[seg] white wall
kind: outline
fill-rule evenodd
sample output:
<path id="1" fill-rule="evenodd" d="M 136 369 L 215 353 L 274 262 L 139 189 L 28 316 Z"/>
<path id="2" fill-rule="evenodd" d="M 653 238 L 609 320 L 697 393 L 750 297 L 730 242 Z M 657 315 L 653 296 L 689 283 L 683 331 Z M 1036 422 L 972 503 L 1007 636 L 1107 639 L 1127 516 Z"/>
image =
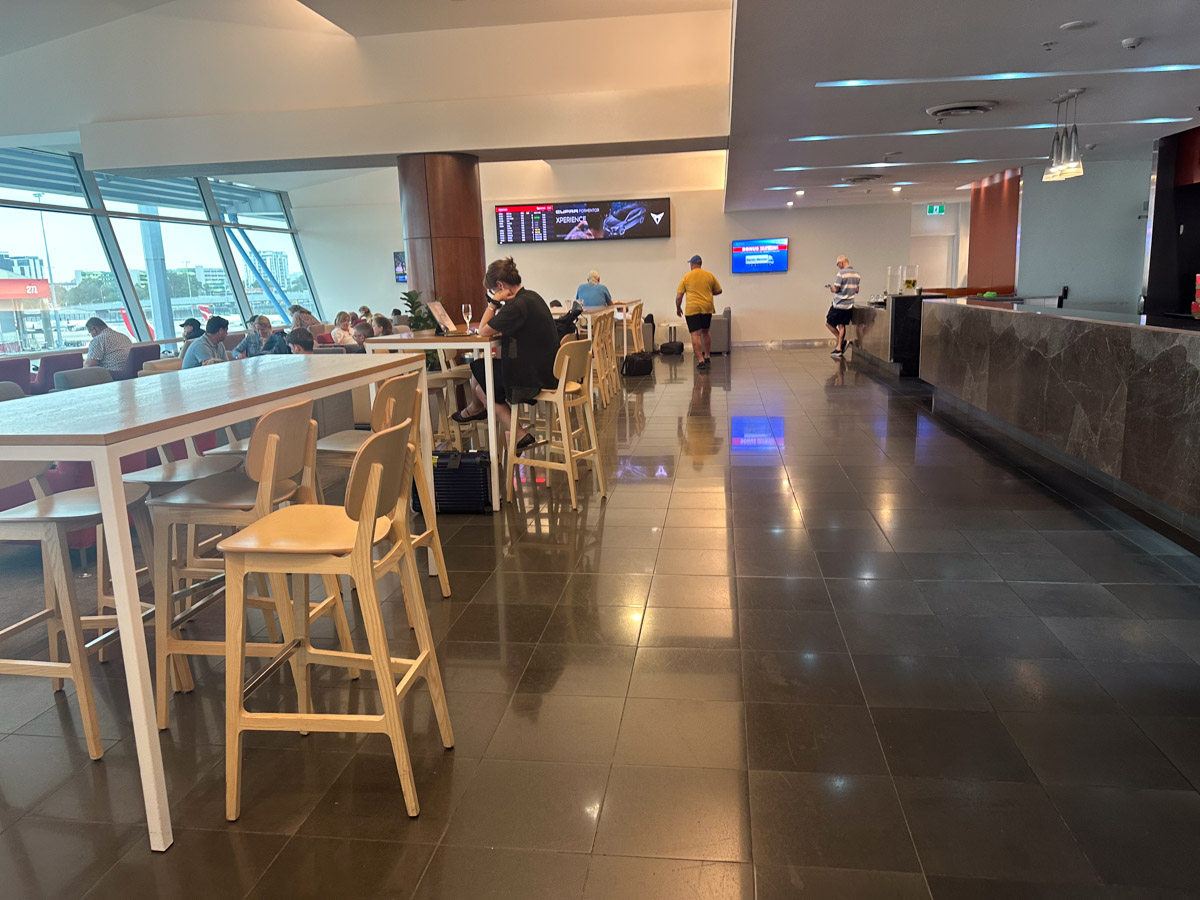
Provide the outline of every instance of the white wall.
<path id="1" fill-rule="evenodd" d="M 916 203 L 912 205 L 911 233 L 912 238 L 910 263 L 919 266 L 919 283 L 924 287 L 931 288 L 960 286 L 965 283 L 965 261 L 960 270 L 960 262 L 963 227 L 962 221 L 969 217 L 969 203 L 957 202 L 946 202 L 944 215 L 928 216 L 928 203 Z"/>
<path id="2" fill-rule="evenodd" d="M 546 297 L 569 302 L 590 268 L 597 268 L 616 299 L 642 298 L 657 320 L 674 319 L 674 291 L 691 255 L 698 252 L 726 289 L 718 305 L 733 308 L 733 340 L 750 342 L 827 338 L 823 323 L 830 296 L 822 287 L 834 277 L 836 255 L 846 252 L 861 275 L 864 295 L 884 291 L 887 267 L 909 262 L 911 205 L 903 203 L 725 214 L 723 207 L 724 153 L 697 153 L 595 160 L 482 164 L 480 171 L 487 259 L 513 254 L 527 286 Z M 392 251 L 403 248 L 397 175 L 393 169 L 381 169 L 290 192 L 293 211 L 322 303 L 328 313 L 366 303 L 373 309 L 392 309 L 403 286 L 395 284 L 391 269 Z M 498 246 L 495 242 L 494 205 L 527 200 L 596 199 L 663 195 L 672 197 L 673 237 L 665 239 Z M 789 237 L 790 261 L 788 273 L 733 276 L 730 272 L 730 245 L 734 239 Z"/>
<path id="3" fill-rule="evenodd" d="M 1068 306 L 1086 309 L 1110 309 L 1134 312 L 1142 285 L 1146 230 L 1143 207 L 1149 196 L 1150 155 L 1135 161 L 1085 162 L 1085 175 L 1064 182 L 1042 183 L 1043 167 L 1030 166 L 1023 169 L 1017 284 L 1017 294 L 1032 296 L 1057 296 L 1063 284 L 1070 287 Z"/>

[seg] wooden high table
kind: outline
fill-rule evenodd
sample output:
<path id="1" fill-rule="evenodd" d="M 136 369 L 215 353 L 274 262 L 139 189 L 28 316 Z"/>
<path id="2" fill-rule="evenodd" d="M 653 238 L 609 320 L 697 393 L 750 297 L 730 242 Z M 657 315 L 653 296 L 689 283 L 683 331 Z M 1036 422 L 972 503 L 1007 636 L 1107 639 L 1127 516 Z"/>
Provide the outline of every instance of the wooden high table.
<path id="1" fill-rule="evenodd" d="M 122 457 L 257 417 L 275 408 L 301 399 L 326 397 L 424 367 L 424 355 L 401 354 L 384 356 L 366 355 L 267 356 L 13 400 L 0 404 L 0 460 L 90 461 L 101 503 L 151 849 L 165 851 L 173 840 L 159 736 L 156 726 L 151 676 L 120 465 Z"/>
<path id="2" fill-rule="evenodd" d="M 365 346 L 370 354 L 385 354 L 400 350 L 407 352 L 433 350 L 460 353 L 474 350 L 477 358 L 488 358 L 500 344 L 500 338 L 483 338 L 476 334 L 457 332 L 441 336 L 415 336 L 403 334 L 386 335 L 367 339 Z M 485 368 L 488 445 L 490 458 L 490 484 L 493 510 L 497 512 L 500 508 L 499 473 L 499 460 L 495 406 L 495 388 L 493 366 L 489 363 Z M 420 433 L 421 451 L 427 461 L 433 458 L 433 429 L 427 375 L 423 367 L 420 382 L 424 404 L 425 423 L 421 423 Z M 426 470 L 430 481 L 430 494 L 434 494 L 432 466 Z M 432 569 L 432 553 L 429 561 Z"/>

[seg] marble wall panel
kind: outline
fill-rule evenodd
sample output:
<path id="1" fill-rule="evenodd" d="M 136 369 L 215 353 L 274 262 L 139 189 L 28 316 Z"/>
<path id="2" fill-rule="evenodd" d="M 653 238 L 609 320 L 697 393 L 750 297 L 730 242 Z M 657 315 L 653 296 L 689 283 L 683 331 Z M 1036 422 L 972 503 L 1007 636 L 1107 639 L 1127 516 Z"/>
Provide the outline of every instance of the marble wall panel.
<path id="1" fill-rule="evenodd" d="M 880 360 L 885 362 L 891 360 L 891 343 L 890 310 L 876 307 L 856 306 L 852 314 L 855 342 L 858 347 Z"/>
<path id="2" fill-rule="evenodd" d="M 1094 469 L 1190 516 L 1200 516 L 1200 334 L 930 301 L 922 305 L 921 377 L 945 393 L 986 412 Z"/>

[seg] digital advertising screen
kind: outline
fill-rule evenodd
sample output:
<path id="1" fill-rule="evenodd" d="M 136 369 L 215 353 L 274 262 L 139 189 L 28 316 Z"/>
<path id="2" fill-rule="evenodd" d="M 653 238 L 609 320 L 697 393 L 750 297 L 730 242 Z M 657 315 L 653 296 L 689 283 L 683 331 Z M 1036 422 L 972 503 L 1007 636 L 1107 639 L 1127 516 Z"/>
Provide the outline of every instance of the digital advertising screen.
<path id="1" fill-rule="evenodd" d="M 555 242 L 583 240 L 659 238 L 671 236 L 670 198 L 591 201 L 496 206 L 497 241 L 501 244 Z"/>
<path id="2" fill-rule="evenodd" d="M 397 283 L 407 283 L 407 273 L 405 252 L 401 251 L 394 251 L 394 262 L 396 281 Z"/>
<path id="3" fill-rule="evenodd" d="M 748 274 L 774 272 L 786 272 L 788 268 L 788 238 L 773 238 L 738 241 L 732 243 L 732 274 Z"/>

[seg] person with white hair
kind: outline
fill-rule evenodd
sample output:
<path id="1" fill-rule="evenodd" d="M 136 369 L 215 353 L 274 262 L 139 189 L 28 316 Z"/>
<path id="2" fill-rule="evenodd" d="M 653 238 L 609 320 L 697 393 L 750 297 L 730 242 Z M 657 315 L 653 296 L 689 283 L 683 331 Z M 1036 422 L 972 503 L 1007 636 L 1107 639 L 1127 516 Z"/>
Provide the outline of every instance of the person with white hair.
<path id="1" fill-rule="evenodd" d="M 825 285 L 834 296 L 826 318 L 826 327 L 835 336 L 837 343 L 831 355 L 840 359 L 845 352 L 846 338 L 846 326 L 850 323 L 855 297 L 859 292 L 860 276 L 851 266 L 847 256 L 841 254 L 836 261 L 838 272 L 833 283 Z"/>
<path id="2" fill-rule="evenodd" d="M 608 288 L 600 283 L 600 276 L 597 270 L 592 269 L 587 276 L 587 281 L 578 287 L 576 299 L 582 303 L 584 307 L 602 307 L 612 305 L 613 301 Z"/>

